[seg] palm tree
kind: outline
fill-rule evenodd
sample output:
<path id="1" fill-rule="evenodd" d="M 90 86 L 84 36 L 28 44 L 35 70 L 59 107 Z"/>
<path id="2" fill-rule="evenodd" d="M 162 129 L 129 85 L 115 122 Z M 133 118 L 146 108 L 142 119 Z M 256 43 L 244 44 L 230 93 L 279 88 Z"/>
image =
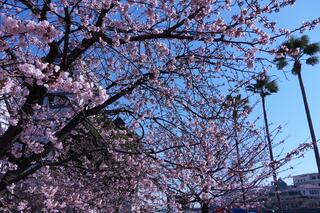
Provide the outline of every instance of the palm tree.
<path id="1" fill-rule="evenodd" d="M 248 111 L 250 108 L 248 104 L 248 99 L 246 98 L 242 98 L 240 94 L 235 96 L 228 95 L 226 98 L 226 102 L 225 107 L 231 107 L 232 111 L 232 117 L 234 133 L 235 143 L 236 147 L 237 163 L 237 169 L 239 173 L 239 178 L 241 186 L 242 197 L 242 201 L 245 207 L 247 203 L 246 192 L 244 184 L 244 179 L 242 170 L 241 165 L 242 162 L 241 157 L 240 148 L 239 146 L 241 142 L 239 141 L 238 132 L 239 120 L 238 122 L 239 112 L 246 111 Z"/>
<path id="2" fill-rule="evenodd" d="M 275 186 L 276 196 L 278 207 L 279 212 L 282 212 L 282 207 L 280 197 L 278 182 L 277 177 L 276 168 L 274 163 L 274 159 L 272 146 L 272 142 L 270 136 L 268 120 L 266 109 L 266 97 L 271 94 L 274 93 L 278 92 L 279 89 L 277 84 L 275 80 L 270 80 L 269 76 L 264 76 L 263 78 L 259 79 L 257 79 L 255 84 L 247 86 L 247 90 L 260 95 L 262 101 L 262 105 L 266 135 L 267 141 L 268 143 L 269 155 L 271 163 L 271 167 L 272 171 L 273 179 Z"/>
<path id="3" fill-rule="evenodd" d="M 303 81 L 301 73 L 301 61 L 305 60 L 306 64 L 310 65 L 314 65 L 318 63 L 319 59 L 316 54 L 320 52 L 320 43 L 310 43 L 308 36 L 304 35 L 303 37 L 297 38 L 292 37 L 287 41 L 282 44 L 278 51 L 278 57 L 275 58 L 274 61 L 279 69 L 281 70 L 287 66 L 291 62 L 293 62 L 292 73 L 298 77 L 300 87 L 308 122 L 314 152 L 318 169 L 318 173 L 320 173 L 320 160 L 318 147 L 312 121 L 307 99 Z"/>

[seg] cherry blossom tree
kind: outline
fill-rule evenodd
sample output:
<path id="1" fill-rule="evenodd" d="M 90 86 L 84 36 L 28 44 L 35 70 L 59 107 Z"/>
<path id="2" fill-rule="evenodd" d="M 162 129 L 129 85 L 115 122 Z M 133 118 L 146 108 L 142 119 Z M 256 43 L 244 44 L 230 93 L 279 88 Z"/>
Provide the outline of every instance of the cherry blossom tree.
<path id="1" fill-rule="evenodd" d="M 200 205 L 203 212 L 209 212 L 209 206 L 212 205 L 228 207 L 233 206 L 245 207 L 246 204 L 252 204 L 255 202 L 249 196 L 249 191 L 257 187 L 261 181 L 270 175 L 270 169 L 266 169 L 268 164 L 266 156 L 267 147 L 263 142 L 259 129 L 253 129 L 254 124 L 250 123 L 241 115 L 239 115 L 237 140 L 235 140 L 234 133 L 234 126 L 228 123 L 233 123 L 232 118 L 217 122 L 206 122 L 190 123 L 186 129 L 193 130 L 188 134 L 187 130 L 179 137 L 170 137 L 165 141 L 174 141 L 173 147 L 168 147 L 168 143 L 161 143 L 161 141 L 154 141 L 159 147 L 155 153 L 161 153 L 159 157 L 164 163 L 160 173 L 160 182 L 164 180 L 167 187 L 169 197 L 183 208 L 185 206 L 193 206 Z M 238 197 L 246 197 L 245 202 Z M 160 137 L 169 137 L 164 135 Z M 157 134 L 161 134 L 162 130 Z"/>
<path id="2" fill-rule="evenodd" d="M 244 113 L 248 114 L 249 111 L 250 113 L 250 108 L 248 104 L 248 99 L 246 98 L 242 98 L 241 95 L 238 95 L 234 97 L 230 96 L 227 96 L 228 104 L 226 104 L 226 107 L 230 107 L 233 111 L 232 114 L 234 133 L 235 144 L 236 150 L 236 163 L 238 167 L 239 173 L 239 179 L 241 186 L 242 198 L 242 202 L 244 206 L 246 205 L 247 201 L 244 184 L 244 176 L 241 172 L 242 167 L 240 147 L 240 143 L 241 141 L 238 136 L 239 136 L 239 120 L 238 122 L 239 117 L 239 113 Z"/>
<path id="3" fill-rule="evenodd" d="M 8 118 L 0 136 L 0 192 L 7 193 L 9 201 L 15 197 L 14 189 L 27 198 L 34 194 L 45 201 L 38 207 L 51 211 L 68 208 L 94 212 L 105 207 L 121 211 L 123 198 L 132 194 L 132 208 L 141 210 L 155 207 L 149 192 L 157 188 L 159 192 L 158 197 L 165 197 L 164 186 L 153 181 L 164 163 L 153 155 L 159 145 L 166 142 L 171 145 L 181 140 L 184 133 L 180 130 L 190 126 L 186 139 L 191 142 L 189 135 L 206 135 L 206 131 L 215 136 L 220 133 L 220 128 L 204 128 L 199 124 L 223 125 L 225 95 L 239 91 L 246 81 L 256 75 L 255 66 L 264 67 L 269 63 L 259 54 L 271 51 L 268 46 L 279 37 L 288 35 L 291 31 L 277 28 L 275 22 L 267 17 L 269 13 L 278 12 L 281 8 L 294 4 L 295 0 L 249 1 L 201 1 L 122 1 L 54 0 L 44 1 L 22 0 L 0 1 L 1 28 L 0 33 L 0 101 Z M 1 198 L 1 208 L 7 209 L 14 208 L 19 211 L 34 208 L 24 197 L 16 206 Z M 216 145 L 208 142 L 207 147 L 194 148 L 214 160 L 217 156 L 213 155 Z M 320 19 L 305 23 L 293 31 L 302 31 L 316 26 Z M 124 118 L 124 124 L 109 129 L 107 124 L 120 117 Z M 229 152 L 230 145 L 221 148 L 221 152 Z M 182 160 L 174 155 L 173 163 Z M 190 127 L 191 123 L 200 127 Z M 197 169 L 189 170 L 196 174 Z M 161 127 L 162 133 L 156 131 Z"/>

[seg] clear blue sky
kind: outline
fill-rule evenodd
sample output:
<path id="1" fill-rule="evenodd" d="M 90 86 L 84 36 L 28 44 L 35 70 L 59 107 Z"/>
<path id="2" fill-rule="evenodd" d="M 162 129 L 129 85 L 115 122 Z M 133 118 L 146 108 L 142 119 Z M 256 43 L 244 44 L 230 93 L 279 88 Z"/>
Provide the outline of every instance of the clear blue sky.
<path id="1" fill-rule="evenodd" d="M 267 104 L 269 119 L 275 126 L 280 124 L 284 126 L 282 135 L 281 135 L 276 139 L 280 140 L 287 136 L 288 137 L 285 144 L 275 150 L 278 154 L 282 149 L 286 152 L 295 147 L 300 143 L 310 140 L 310 136 L 302 99 L 297 77 L 292 75 L 288 66 L 286 78 L 283 72 L 275 70 L 271 72 L 275 74 L 279 77 L 278 82 L 281 90 L 278 93 L 268 97 Z M 311 20 L 320 17 L 320 0 L 297 0 L 296 5 L 284 9 L 279 13 L 272 15 L 272 19 L 277 21 L 278 27 L 292 29 L 296 28 L 305 20 Z M 320 65 L 313 66 L 305 65 L 304 64 L 302 73 L 307 93 L 310 108 L 317 139 L 320 139 Z M 280 176 L 284 177 L 290 174 L 295 175 L 306 173 L 317 172 L 314 156 L 312 149 L 306 153 L 305 157 L 291 162 L 290 165 L 294 166 L 294 169 L 287 172 L 283 172 Z M 306 31 L 305 34 L 309 35 L 312 42 L 320 42 L 320 28 L 318 27 L 312 31 Z M 254 110 L 261 110 L 260 105 Z M 286 179 L 286 182 L 291 183 L 291 179 Z M 294 34 L 299 36 L 302 34 Z"/>

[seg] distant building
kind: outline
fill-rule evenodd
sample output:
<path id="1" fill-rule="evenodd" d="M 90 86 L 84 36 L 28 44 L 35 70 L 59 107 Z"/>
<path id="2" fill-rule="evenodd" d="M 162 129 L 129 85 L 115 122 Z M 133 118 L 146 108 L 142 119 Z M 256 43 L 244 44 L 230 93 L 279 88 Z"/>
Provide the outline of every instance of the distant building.
<path id="1" fill-rule="evenodd" d="M 288 212 L 295 212 L 299 210 L 298 212 L 308 212 L 310 209 L 310 212 L 317 210 L 316 212 L 320 212 L 320 177 L 318 173 L 312 173 L 308 174 L 293 176 L 293 185 L 287 185 L 284 181 L 280 179 L 279 182 L 280 193 L 282 208 Z M 268 195 L 268 198 L 264 204 L 267 209 L 273 209 L 276 207 L 276 203 L 274 187 L 272 187 Z"/>
<path id="2" fill-rule="evenodd" d="M 308 184 L 312 185 L 316 186 L 314 185 L 320 186 L 320 175 L 317 173 L 308 173 L 310 174 L 305 174 L 293 176 L 293 182 L 295 186 L 304 185 Z"/>
<path id="3" fill-rule="evenodd" d="M 1 135 L 5 132 L 9 125 L 9 113 L 6 107 L 6 105 L 5 100 L 1 100 L 1 96 L 0 99 L 0 135 Z"/>

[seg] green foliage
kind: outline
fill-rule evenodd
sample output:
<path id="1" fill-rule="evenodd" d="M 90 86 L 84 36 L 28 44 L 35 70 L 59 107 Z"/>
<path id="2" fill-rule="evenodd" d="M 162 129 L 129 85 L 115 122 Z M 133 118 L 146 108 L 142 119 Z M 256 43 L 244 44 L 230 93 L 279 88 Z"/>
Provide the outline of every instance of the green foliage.
<path id="1" fill-rule="evenodd" d="M 242 98 L 240 94 L 239 94 L 235 96 L 229 95 L 227 95 L 225 100 L 226 100 L 222 107 L 225 107 L 227 109 L 231 107 L 233 108 L 234 114 L 233 116 L 237 117 L 238 111 L 246 111 L 244 110 L 250 111 L 249 101 L 248 98 Z"/>
<path id="2" fill-rule="evenodd" d="M 304 47 L 308 45 L 310 41 L 309 37 L 307 35 L 303 35 L 300 39 L 301 48 L 302 47 Z"/>
<path id="3" fill-rule="evenodd" d="M 276 62 L 276 65 L 279 70 L 281 70 L 288 65 L 288 62 L 287 62 L 285 57 L 280 57 L 282 58 L 278 58 L 274 59 L 274 62 Z"/>
<path id="4" fill-rule="evenodd" d="M 229 95 L 226 96 L 226 101 L 231 102 L 233 106 L 234 105 L 240 105 L 240 106 L 248 104 L 248 98 L 242 98 L 240 94 L 239 94 L 235 96 Z"/>
<path id="5" fill-rule="evenodd" d="M 302 36 L 301 38 L 292 37 L 287 41 L 282 44 L 283 45 L 287 47 L 288 49 L 293 50 L 297 48 L 304 48 L 304 46 L 308 44 L 309 40 L 310 39 L 306 36 Z"/>
<path id="6" fill-rule="evenodd" d="M 298 48 L 303 49 L 307 46 L 308 46 L 310 41 L 308 36 L 307 35 L 303 35 L 303 36 L 299 38 L 293 37 L 291 37 L 288 41 L 283 44 L 283 45 L 288 46 L 286 47 L 292 50 Z"/>
<path id="7" fill-rule="evenodd" d="M 319 51 L 320 53 L 320 44 L 318 43 L 314 43 L 310 44 L 306 46 L 305 47 L 303 50 L 304 53 L 311 56 L 317 54 Z"/>
<path id="8" fill-rule="evenodd" d="M 268 76 L 266 76 L 262 79 L 257 79 L 255 84 L 247 86 L 246 89 L 251 92 L 260 94 L 260 96 L 264 97 L 272 94 L 273 93 L 277 93 L 279 90 L 278 84 L 277 84 L 276 80 L 270 80 L 270 77 Z"/>
<path id="9" fill-rule="evenodd" d="M 317 55 L 316 57 L 315 55 L 320 52 L 320 43 L 310 43 L 309 37 L 306 35 L 304 35 L 299 38 L 293 37 L 292 37 L 287 41 L 282 44 L 281 46 L 286 46 L 290 51 L 294 51 L 298 48 L 300 49 L 300 53 L 298 55 L 294 55 L 286 54 L 286 53 L 283 48 L 279 48 L 278 54 L 280 54 L 284 56 L 282 57 L 273 59 L 278 69 L 281 70 L 285 68 L 289 63 L 289 60 L 294 61 L 294 63 L 292 69 L 292 73 L 296 75 L 297 74 L 302 71 L 301 70 L 301 63 L 300 61 L 303 56 L 307 55 L 312 56 L 306 59 L 306 64 L 310 65 L 314 65 L 318 63 L 319 59 Z"/>
<path id="10" fill-rule="evenodd" d="M 247 87 L 246 85 L 246 90 L 253 93 L 256 93 L 256 90 L 254 86 L 252 85 L 248 85 Z"/>
<path id="11" fill-rule="evenodd" d="M 267 90 L 271 93 L 277 93 L 279 90 L 278 83 L 277 85 L 276 80 L 271 80 L 273 81 L 267 82 L 266 86 L 265 86 Z"/>
<path id="12" fill-rule="evenodd" d="M 306 61 L 306 64 L 312 65 L 312 66 L 317 64 L 319 62 L 319 58 L 314 56 L 313 57 L 309 57 Z"/>

